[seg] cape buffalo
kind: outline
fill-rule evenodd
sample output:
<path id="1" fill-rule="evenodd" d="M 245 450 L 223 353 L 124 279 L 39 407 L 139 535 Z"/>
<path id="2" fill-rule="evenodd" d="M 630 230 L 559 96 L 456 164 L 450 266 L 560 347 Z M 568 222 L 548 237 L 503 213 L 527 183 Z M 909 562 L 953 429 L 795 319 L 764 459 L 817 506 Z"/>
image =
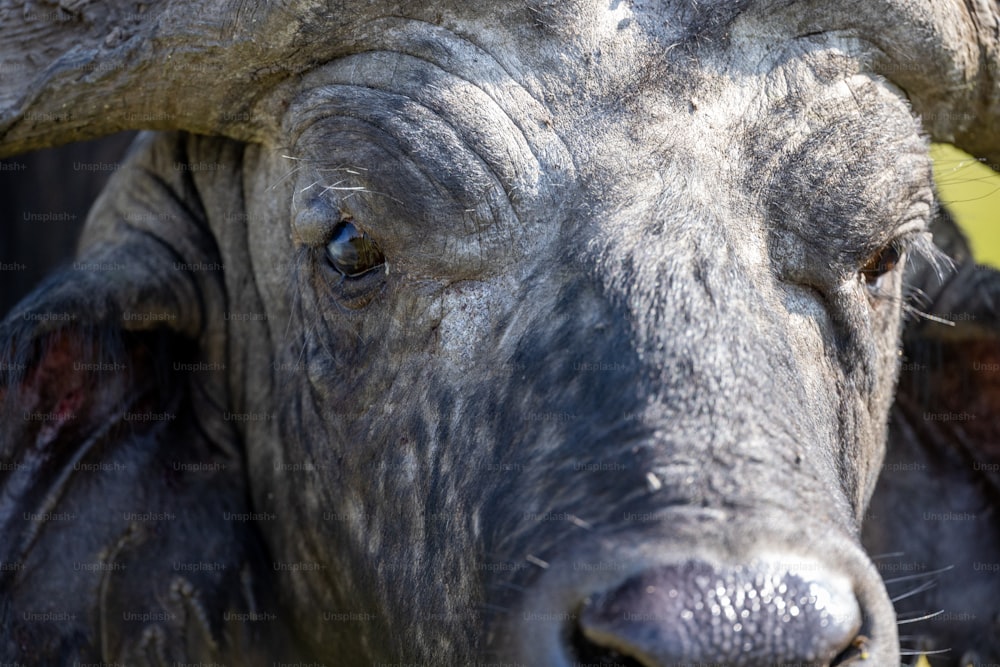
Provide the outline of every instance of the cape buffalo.
<path id="1" fill-rule="evenodd" d="M 31 665 L 116 664 L 366 665 L 889 666 L 925 650 L 936 665 L 997 662 L 997 503 L 1000 276 L 974 264 L 935 201 L 928 141 L 948 141 L 1000 166 L 1000 7 L 988 0 L 884 0 L 831 3 L 772 0 L 589 0 L 161 2 L 0 3 L 0 156 L 131 129 L 143 130 L 88 217 L 75 261 L 14 307 L 0 326 L 3 424 L 0 445 L 0 657 Z M 969 618 L 936 617 L 925 604 L 957 604 Z M 892 422 L 892 451 L 872 506 Z"/>

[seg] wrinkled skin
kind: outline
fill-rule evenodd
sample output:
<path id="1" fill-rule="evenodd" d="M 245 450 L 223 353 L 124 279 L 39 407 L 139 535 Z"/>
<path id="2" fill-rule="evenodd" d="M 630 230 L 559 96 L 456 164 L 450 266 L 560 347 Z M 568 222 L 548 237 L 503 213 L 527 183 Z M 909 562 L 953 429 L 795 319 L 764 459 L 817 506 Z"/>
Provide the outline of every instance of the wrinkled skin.
<path id="1" fill-rule="evenodd" d="M 92 212 L 79 251 L 82 267 L 51 280 L 11 313 L 2 330 L 8 349 L 6 459 L 2 532 L 14 567 L 5 580 L 3 655 L 59 663 L 65 659 L 147 661 L 310 659 L 352 665 L 378 663 L 567 665 L 576 662 L 890 665 L 900 660 L 895 614 L 878 572 L 860 544 L 861 523 L 882 465 L 899 359 L 904 261 L 872 274 L 865 269 L 896 250 L 933 255 L 926 231 L 936 212 L 925 133 L 942 134 L 938 93 L 918 98 L 918 72 L 881 76 L 901 42 L 915 48 L 941 35 L 895 31 L 880 41 L 862 33 L 863 19 L 774 5 L 591 2 L 398 7 L 376 2 L 362 19 L 327 17 L 347 38 L 330 53 L 314 53 L 293 77 L 262 66 L 251 98 L 225 98 L 242 126 L 172 105 L 176 128 L 220 135 L 145 134 Z M 743 628 L 714 630 L 709 580 L 765 596 L 758 574 L 829 597 L 828 611 L 813 596 L 795 622 L 770 603 Z M 324 253 L 345 218 L 372 237 L 386 264 L 357 278 L 342 278 Z M 166 521 L 90 516 L 84 508 L 135 511 L 102 490 L 104 483 L 152 513 L 201 506 Z M 637 590 L 650 593 L 631 609 L 667 615 L 666 625 L 618 624 L 616 605 Z M 124 463 L 99 481 L 38 471 L 69 470 L 76 457 Z M 45 558 L 66 548 L 78 562 L 124 562 L 124 570 L 89 579 L 73 575 L 72 559 Z M 53 140 L 27 120 L 8 125 L 9 151 Z M 116 377 L 67 369 L 66 358 L 120 362 L 133 371 Z M 135 95 L 173 101 L 184 86 L 154 73 Z M 221 567 L 207 575 L 173 567 L 200 552 L 199 543 Z M 47 624 L 22 613 L 68 606 L 75 623 Z M 84 517 L 67 523 L 23 518 L 26 507 Z M 141 429 L 122 417 L 124 411 L 175 416 Z M 992 155 L 993 139 L 965 126 L 953 131 Z M 71 595 L 38 590 L 37 578 L 73 582 Z M 142 613 L 139 629 L 116 622 L 118 609 Z M 932 61 L 944 47 L 927 56 L 924 73 L 957 68 Z M 909 17 L 918 4 L 900 3 L 885 15 Z M 122 125 L 128 118 L 111 108 L 105 122 Z M 173 380 L 149 384 L 137 380 L 158 372 Z"/>

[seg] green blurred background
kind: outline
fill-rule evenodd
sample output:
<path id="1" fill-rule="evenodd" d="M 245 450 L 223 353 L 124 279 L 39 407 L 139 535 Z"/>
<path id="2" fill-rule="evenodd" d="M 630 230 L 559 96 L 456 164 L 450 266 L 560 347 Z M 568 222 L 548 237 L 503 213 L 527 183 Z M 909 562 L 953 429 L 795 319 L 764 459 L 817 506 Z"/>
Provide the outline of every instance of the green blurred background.
<path id="1" fill-rule="evenodd" d="M 934 161 L 935 179 L 938 187 L 940 200 L 954 216 L 971 242 L 974 255 L 978 261 L 1000 268 L 1000 175 L 967 154 L 949 145 L 935 143 L 930 151 Z"/>

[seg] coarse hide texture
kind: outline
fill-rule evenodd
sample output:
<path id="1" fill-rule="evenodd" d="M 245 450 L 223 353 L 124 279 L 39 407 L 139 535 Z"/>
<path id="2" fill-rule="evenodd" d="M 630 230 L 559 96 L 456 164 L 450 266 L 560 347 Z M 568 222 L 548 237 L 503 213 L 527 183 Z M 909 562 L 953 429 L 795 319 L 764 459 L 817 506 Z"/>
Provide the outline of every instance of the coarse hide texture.
<path id="1" fill-rule="evenodd" d="M 997 6 L 988 2 L 890 0 L 874 3 L 624 1 L 235 3 L 214 0 L 194 9 L 182 2 L 0 6 L 0 154 L 4 155 L 126 129 L 145 130 L 89 215 L 74 265 L 48 279 L 0 323 L 3 425 L 0 446 L 0 657 L 31 664 L 122 663 L 529 665 L 895 665 L 915 651 L 952 649 L 929 657 L 935 666 L 996 662 L 996 528 L 998 274 L 970 263 L 966 245 L 935 202 L 928 141 L 950 141 L 991 163 L 1000 163 Z M 954 607 L 953 615 L 921 620 L 924 605 Z M 888 572 L 909 568 L 922 578 L 897 581 Z"/>

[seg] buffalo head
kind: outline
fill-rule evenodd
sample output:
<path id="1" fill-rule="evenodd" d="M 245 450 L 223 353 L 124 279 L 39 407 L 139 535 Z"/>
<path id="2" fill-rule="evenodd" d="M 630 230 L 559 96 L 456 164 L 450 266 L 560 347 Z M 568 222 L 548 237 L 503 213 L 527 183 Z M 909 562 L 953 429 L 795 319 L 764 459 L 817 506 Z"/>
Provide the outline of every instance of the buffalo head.
<path id="1" fill-rule="evenodd" d="M 5 154 L 125 129 L 148 129 L 91 213 L 75 266 L 48 281 L 8 316 L 2 489 L 4 656 L 43 661 L 315 660 L 333 664 L 893 665 L 901 659 L 896 614 L 878 570 L 861 544 L 861 526 L 883 462 L 909 283 L 928 286 L 944 262 L 928 231 L 937 212 L 927 149 L 930 137 L 1000 163 L 997 9 L 992 3 L 893 0 L 860 3 L 575 1 L 373 2 L 73 4 L 70 10 L 2 9 L 0 147 Z M 982 349 L 996 349 L 994 325 L 968 333 Z"/>

